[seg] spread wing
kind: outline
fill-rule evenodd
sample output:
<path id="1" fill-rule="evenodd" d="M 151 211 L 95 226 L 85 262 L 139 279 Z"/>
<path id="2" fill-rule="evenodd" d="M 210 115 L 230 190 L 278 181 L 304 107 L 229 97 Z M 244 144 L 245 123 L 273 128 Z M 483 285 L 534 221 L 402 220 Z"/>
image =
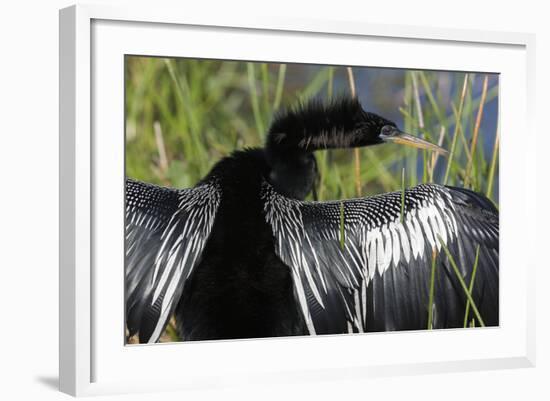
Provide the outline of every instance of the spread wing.
<path id="1" fill-rule="evenodd" d="M 184 283 L 200 260 L 202 251 L 209 236 L 220 200 L 220 192 L 215 182 L 204 182 L 191 189 L 177 190 L 126 179 L 126 322 L 130 335 L 139 333 L 140 342 L 156 342 L 164 329 L 181 295 Z"/>
<path id="2" fill-rule="evenodd" d="M 282 261 L 292 269 L 295 286 L 295 291 L 311 334 L 420 329 L 428 328 L 428 309 L 432 308 L 433 328 L 460 327 L 473 317 L 471 307 L 465 318 L 467 297 L 442 245 L 446 246 L 455 261 L 465 284 L 469 286 L 476 266 L 472 292 L 472 297 L 485 325 L 498 325 L 498 256 L 499 252 L 498 231 L 498 213 L 490 201 L 468 190 L 432 185 L 421 185 L 402 192 L 389 193 L 378 196 L 334 202 L 303 202 L 287 198 L 278 193 L 268 183 L 263 184 L 266 220 L 272 227 L 276 251 Z M 433 254 L 435 259 L 433 303 L 429 305 L 430 286 Z M 478 247 L 479 253 L 477 266 L 475 262 Z"/>

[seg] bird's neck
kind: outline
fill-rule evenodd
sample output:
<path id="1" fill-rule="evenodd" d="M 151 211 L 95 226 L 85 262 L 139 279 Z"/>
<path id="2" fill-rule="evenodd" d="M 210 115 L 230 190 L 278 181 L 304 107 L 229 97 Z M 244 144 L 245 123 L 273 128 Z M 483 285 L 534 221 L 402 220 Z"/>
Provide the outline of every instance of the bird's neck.
<path id="1" fill-rule="evenodd" d="M 290 198 L 303 200 L 311 190 L 314 184 L 317 172 L 316 161 L 312 153 L 308 152 L 276 149 L 268 149 L 266 152 L 267 161 L 270 168 L 269 175 L 266 180 L 274 187 L 277 192 Z"/>
<path id="2" fill-rule="evenodd" d="M 228 199 L 231 198 L 235 200 L 242 199 L 243 201 L 254 197 L 258 197 L 262 182 L 269 173 L 269 168 L 265 158 L 264 149 L 254 148 L 236 152 L 218 162 L 213 168 L 206 179 L 215 178 L 221 185 L 224 198 Z"/>

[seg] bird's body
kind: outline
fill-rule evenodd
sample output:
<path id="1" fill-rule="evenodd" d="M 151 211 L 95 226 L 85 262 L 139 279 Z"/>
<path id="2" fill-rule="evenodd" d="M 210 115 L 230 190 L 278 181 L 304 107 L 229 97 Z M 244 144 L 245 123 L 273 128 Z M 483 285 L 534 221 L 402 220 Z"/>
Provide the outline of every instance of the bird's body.
<path id="1" fill-rule="evenodd" d="M 217 163 L 206 177 L 192 189 L 176 190 L 127 180 L 127 323 L 130 333 L 139 333 L 140 341 L 156 342 L 171 314 L 175 314 L 180 336 L 185 340 L 223 339 L 427 328 L 428 300 L 432 255 L 437 257 L 433 311 L 433 327 L 461 327 L 464 321 L 467 297 L 442 248 L 446 247 L 457 260 L 464 280 L 470 283 L 476 251 L 479 246 L 479 268 L 471 295 L 487 325 L 498 325 L 498 213 L 488 200 L 470 191 L 433 185 L 421 185 L 401 193 L 337 202 L 303 202 L 305 197 L 312 189 L 317 171 L 312 151 L 324 148 L 371 145 L 399 137 L 394 124 L 376 115 L 364 112 L 356 101 L 346 100 L 326 107 L 315 104 L 283 114 L 272 123 L 265 148 L 237 151 Z"/>
<path id="2" fill-rule="evenodd" d="M 203 252 L 204 257 L 187 283 L 176 311 L 180 335 L 186 339 L 222 339 L 306 334 L 307 330 L 295 299 L 291 272 L 275 253 L 271 230 L 264 217 L 263 203 L 260 197 L 261 184 L 269 170 L 262 149 L 256 149 L 236 153 L 217 164 L 208 178 L 217 180 L 224 195 L 218 208 L 217 218 L 213 225 L 212 232 Z"/>

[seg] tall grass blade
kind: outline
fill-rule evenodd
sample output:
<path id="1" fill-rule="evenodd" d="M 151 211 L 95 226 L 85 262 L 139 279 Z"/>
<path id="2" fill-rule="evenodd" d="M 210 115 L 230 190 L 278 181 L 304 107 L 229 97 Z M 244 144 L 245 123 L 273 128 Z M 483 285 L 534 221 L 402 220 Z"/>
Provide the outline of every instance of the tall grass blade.
<path id="1" fill-rule="evenodd" d="M 444 242 L 439 234 L 437 236 L 439 241 L 447 256 L 451 265 L 460 284 L 467 298 L 470 302 L 473 311 L 481 326 L 485 327 L 484 322 L 469 290 L 465 283 L 463 278 L 460 272 L 452 255 L 449 251 Z"/>
<path id="2" fill-rule="evenodd" d="M 186 156 L 193 154 L 197 156 L 194 160 L 194 164 L 199 170 L 200 175 L 205 174 L 205 165 L 200 161 L 205 159 L 206 151 L 200 135 L 199 136 L 200 126 L 196 111 L 193 108 L 193 102 L 190 93 L 189 86 L 186 79 L 185 74 L 177 74 L 172 60 L 168 59 L 163 59 L 170 75 L 177 88 L 176 95 L 180 101 L 183 109 L 183 113 L 186 117 L 183 122 L 183 126 L 188 135 L 183 135 L 187 144 L 184 150 Z M 171 113 L 166 109 L 164 116 L 169 116 Z M 163 106 L 167 108 L 167 104 Z"/>
<path id="3" fill-rule="evenodd" d="M 427 98 L 435 114 L 437 119 L 441 125 L 446 126 L 445 118 L 433 94 L 433 92 L 424 72 L 423 71 L 419 71 L 420 80 Z"/>
<path id="4" fill-rule="evenodd" d="M 247 72 L 251 104 L 255 122 L 258 135 L 262 136 L 265 134 L 264 127 L 260 111 L 258 95 L 256 85 L 255 68 L 254 63 L 247 63 Z"/>
<path id="5" fill-rule="evenodd" d="M 340 246 L 342 251 L 344 251 L 345 247 L 345 209 L 344 202 L 340 202 Z"/>
<path id="6" fill-rule="evenodd" d="M 471 278 L 469 288 L 469 292 L 472 293 L 474 285 L 477 269 L 479 258 L 480 247 L 478 243 L 478 245 L 476 249 L 476 254 Z M 470 302 L 468 298 L 466 305 L 465 313 L 464 318 L 463 327 L 466 328 L 468 324 L 468 318 L 470 306 Z"/>
<path id="7" fill-rule="evenodd" d="M 165 330 L 166 334 L 169 338 L 170 341 L 180 341 L 180 340 L 176 327 L 175 319 L 172 317 L 167 325 Z"/>
<path id="8" fill-rule="evenodd" d="M 313 77 L 300 93 L 299 91 L 298 98 L 300 102 L 305 102 L 318 94 L 323 88 L 328 79 L 329 73 L 328 69 L 324 68 L 321 68 L 318 73 L 313 76 Z"/>
<path id="9" fill-rule="evenodd" d="M 346 67 L 346 70 L 349 84 L 351 96 L 355 98 L 356 96 L 356 92 L 355 81 L 352 67 Z"/>
<path id="10" fill-rule="evenodd" d="M 406 132 L 412 132 L 416 122 L 413 116 L 414 114 L 413 109 L 414 97 L 412 80 L 410 71 L 405 74 L 404 102 L 405 110 L 404 116 L 405 114 L 404 124 Z M 417 181 L 417 150 L 410 148 L 405 151 L 406 152 L 407 170 L 409 178 L 409 186 L 412 187 L 416 185 Z"/>
<path id="11" fill-rule="evenodd" d="M 437 152 L 432 152 L 431 159 L 431 161 L 429 171 L 429 182 L 434 182 L 434 173 L 435 167 L 439 158 L 439 153 Z M 446 131 L 445 126 L 441 125 L 440 130 L 439 137 L 437 143 L 438 146 L 442 147 L 445 136 Z"/>
<path id="12" fill-rule="evenodd" d="M 424 131 L 425 127 L 424 120 L 424 115 L 420 98 L 419 88 L 418 87 L 417 72 L 411 72 L 411 77 L 413 89 L 414 99 L 416 107 L 416 111 L 418 124 L 418 128 L 422 131 L 422 137 L 425 137 Z M 426 182 L 428 178 L 428 174 L 427 159 L 428 152 L 424 150 L 422 153 L 422 163 L 423 167 L 422 172 L 422 181 Z"/>
<path id="13" fill-rule="evenodd" d="M 459 158 L 460 154 L 459 153 L 460 149 L 463 149 L 466 155 L 468 162 L 472 159 L 471 158 L 469 147 L 464 128 L 464 125 L 461 124 L 458 130 L 458 136 L 460 139 L 462 145 L 463 146 L 458 148 L 455 154 L 455 160 Z M 456 119 L 458 115 L 458 110 L 454 104 L 452 104 L 452 108 L 455 118 Z M 464 110 L 463 111 L 462 115 L 465 115 Z"/>
<path id="14" fill-rule="evenodd" d="M 405 169 L 403 166 L 402 170 L 401 183 L 401 203 L 400 218 L 401 224 L 404 224 L 404 215 L 405 195 Z"/>
<path id="15" fill-rule="evenodd" d="M 165 179 L 166 173 L 167 173 L 169 164 L 166 152 L 166 150 L 160 123 L 156 120 L 153 125 L 154 134 L 159 156 L 159 168 L 163 179 Z"/>
<path id="16" fill-rule="evenodd" d="M 486 104 L 497 97 L 499 92 L 499 87 L 500 86 L 496 85 L 487 90 L 486 100 L 485 102 Z M 455 120 L 456 119 L 456 115 L 453 111 L 452 114 L 451 112 L 445 119 L 445 123 L 447 126 L 452 124 Z M 472 103 L 472 108 L 475 109 L 479 108 L 479 106 L 481 102 L 481 96 L 478 97 L 473 99 L 471 105 Z"/>
<path id="17" fill-rule="evenodd" d="M 436 257 L 436 253 L 435 248 L 432 252 L 432 260 L 430 280 L 429 300 L 428 303 L 428 318 L 427 329 L 430 330 L 433 328 L 433 304 L 435 288 L 435 279 Z"/>
<path id="18" fill-rule="evenodd" d="M 280 108 L 282 97 L 287 68 L 286 64 L 281 64 L 279 68 L 277 81 L 275 93 L 275 99 L 273 105 L 273 111 L 276 112 Z"/>
<path id="19" fill-rule="evenodd" d="M 497 131 L 493 148 L 491 163 L 488 177 L 488 181 L 486 195 L 488 198 L 493 199 L 493 184 L 496 170 L 497 160 L 499 152 L 499 136 L 500 138 L 499 129 L 499 122 L 497 122 Z"/>
<path id="20" fill-rule="evenodd" d="M 329 100 L 332 99 L 333 96 L 334 74 L 335 67 L 331 66 L 329 66 L 328 69 L 328 75 L 327 92 L 327 96 Z"/>
<path id="21" fill-rule="evenodd" d="M 263 107 L 264 115 L 270 117 L 272 111 L 270 107 L 269 100 L 269 87 L 270 89 L 268 63 L 261 63 L 261 74 L 262 88 L 261 97 L 263 100 Z"/>
<path id="22" fill-rule="evenodd" d="M 418 121 L 418 125 L 421 130 L 423 130 L 425 126 L 424 123 L 424 119 L 422 109 L 422 105 L 420 100 L 420 96 L 419 92 L 416 72 L 412 71 L 411 74 L 414 98 L 415 102 Z"/>
<path id="23" fill-rule="evenodd" d="M 368 156 L 369 164 L 373 166 L 373 169 L 367 169 L 375 175 L 377 181 L 382 187 L 386 191 L 393 191 L 400 185 L 398 177 L 394 177 L 396 175 L 389 171 L 388 166 L 390 163 L 386 161 L 383 161 L 377 151 L 372 149 L 367 148 L 365 151 Z"/>
<path id="24" fill-rule="evenodd" d="M 468 83 L 468 74 L 465 74 L 462 90 L 459 103 L 459 106 L 455 122 L 455 127 L 451 145 L 448 158 L 448 162 L 443 182 L 445 186 L 448 182 L 449 176 L 454 159 L 455 153 L 456 144 L 459 130 L 461 125 L 461 119 L 464 101 L 466 95 L 466 91 Z"/>
<path id="25" fill-rule="evenodd" d="M 470 157 L 466 169 L 466 174 L 464 184 L 465 187 L 469 187 L 471 183 L 472 179 L 472 172 L 473 160 L 475 156 L 475 152 L 477 144 L 479 130 L 483 113 L 484 105 L 485 104 L 488 86 L 488 75 L 485 75 L 483 85 L 481 99 L 477 114 L 474 128 L 472 138 L 470 149 Z"/>

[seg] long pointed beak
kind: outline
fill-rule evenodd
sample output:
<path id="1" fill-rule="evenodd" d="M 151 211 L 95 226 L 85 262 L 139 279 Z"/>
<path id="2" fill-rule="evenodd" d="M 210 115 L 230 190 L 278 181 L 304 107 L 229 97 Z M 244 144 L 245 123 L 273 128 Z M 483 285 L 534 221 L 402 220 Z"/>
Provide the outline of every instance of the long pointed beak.
<path id="1" fill-rule="evenodd" d="M 403 132 L 395 128 L 392 132 L 388 135 L 381 134 L 380 137 L 384 142 L 388 142 L 406 145 L 417 148 L 422 149 L 430 150 L 441 154 L 445 156 L 448 155 L 448 151 L 439 146 L 419 138 Z"/>

